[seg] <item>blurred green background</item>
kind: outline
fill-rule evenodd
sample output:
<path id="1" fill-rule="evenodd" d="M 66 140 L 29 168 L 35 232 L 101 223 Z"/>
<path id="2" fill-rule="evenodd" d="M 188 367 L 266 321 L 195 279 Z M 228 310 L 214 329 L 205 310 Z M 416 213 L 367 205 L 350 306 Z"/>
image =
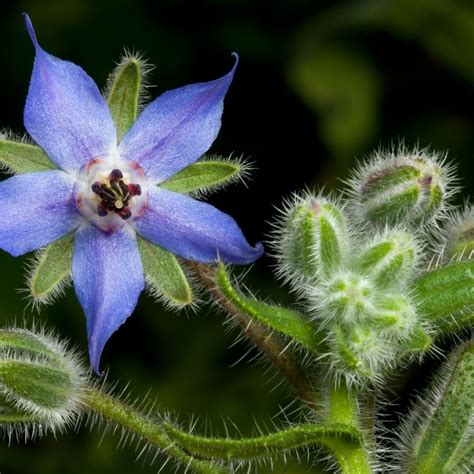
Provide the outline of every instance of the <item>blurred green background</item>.
<path id="1" fill-rule="evenodd" d="M 230 68 L 232 50 L 240 53 L 241 62 L 226 101 L 222 132 L 212 148 L 215 153 L 248 156 L 258 168 L 247 188 L 236 185 L 209 200 L 236 218 L 252 242 L 268 235 L 272 218 L 283 197 L 306 186 L 337 188 L 355 161 L 377 147 L 400 141 L 449 151 L 468 194 L 473 192 L 473 150 L 474 4 L 467 0 L 276 1 L 226 0 L 189 1 L 153 0 L 27 0 L 12 2 L 3 0 L 0 7 L 0 125 L 23 134 L 22 112 L 34 55 L 22 22 L 21 11 L 29 12 L 45 50 L 81 65 L 102 87 L 124 48 L 141 52 L 157 67 L 150 76 L 152 98 L 167 89 L 218 77 Z M 235 423 L 244 435 L 256 432 L 256 423 L 263 427 L 283 421 L 279 410 L 293 400 L 290 393 L 263 363 L 253 361 L 253 351 L 235 365 L 248 349 L 244 342 L 233 345 L 237 332 L 224 330 L 223 317 L 206 307 L 197 314 L 168 312 L 143 295 L 133 316 L 108 343 L 102 363 L 110 369 L 109 381 L 119 381 L 119 387 L 130 381 L 134 399 L 148 392 L 162 410 L 173 411 L 181 422 L 188 423 L 193 413 L 199 417 L 198 427 L 205 433 L 224 434 L 224 423 Z M 143 456 L 136 464 L 134 447 L 117 448 L 119 436 L 82 428 L 76 433 L 47 438 L 25 445 L 0 445 L 0 470 L 1 474 L 85 473 L 156 473 L 163 461 L 160 457 L 150 467 L 151 456 Z M 84 351 L 86 347 L 84 316 L 71 290 L 54 305 L 32 315 L 20 290 L 24 285 L 24 265 L 28 259 L 15 259 L 1 252 L 0 259 L 1 325 L 32 319 L 47 324 Z M 270 257 L 265 257 L 251 271 L 250 286 L 278 301 L 291 302 L 285 290 L 272 280 Z M 274 468 L 273 472 L 298 473 L 317 471 L 292 463 Z"/>

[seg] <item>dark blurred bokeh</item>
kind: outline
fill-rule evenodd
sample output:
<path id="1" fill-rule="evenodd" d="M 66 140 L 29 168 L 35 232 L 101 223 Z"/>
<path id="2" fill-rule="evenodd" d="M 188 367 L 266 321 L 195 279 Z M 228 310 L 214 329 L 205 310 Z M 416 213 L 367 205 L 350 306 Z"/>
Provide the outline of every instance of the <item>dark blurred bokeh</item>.
<path id="1" fill-rule="evenodd" d="M 150 76 L 152 98 L 167 89 L 220 76 L 230 68 L 232 50 L 240 54 L 241 62 L 226 101 L 222 132 L 212 148 L 218 154 L 249 157 L 258 167 L 247 187 L 236 185 L 209 200 L 236 218 L 252 242 L 268 235 L 272 218 L 283 197 L 306 186 L 335 188 L 356 160 L 377 147 L 400 141 L 447 151 L 457 166 L 467 193 L 473 193 L 473 87 L 474 4 L 468 0 L 405 0 L 331 1 L 288 0 L 284 1 L 218 0 L 197 1 L 149 0 L 26 0 L 14 2 L 3 0 L 0 5 L 0 126 L 23 134 L 22 114 L 34 53 L 22 22 L 21 11 L 29 12 L 43 46 L 52 54 L 79 64 L 102 86 L 124 49 L 142 52 L 156 68 Z M 234 366 L 248 348 L 243 344 L 231 345 L 237 333 L 224 331 L 222 317 L 207 309 L 196 313 L 170 313 L 144 295 L 135 313 L 109 342 L 102 361 L 110 368 L 110 381 L 130 382 L 135 398 L 148 392 L 163 410 L 175 412 L 180 420 L 187 423 L 193 413 L 199 416 L 202 431 L 224 433 L 224 421 L 233 420 L 245 435 L 255 432 L 255 424 L 271 426 L 270 418 L 279 423 L 278 410 L 292 400 L 289 392 L 261 363 L 248 363 L 254 353 Z M 157 472 L 163 459 L 159 459 L 150 467 L 151 456 L 133 462 L 137 453 L 131 448 L 116 449 L 119 437 L 82 429 L 76 434 L 46 438 L 25 446 L 0 446 L 0 471 L 5 474 Z M 42 321 L 85 351 L 86 345 L 84 317 L 71 289 L 63 299 L 32 317 L 20 290 L 24 285 L 23 261 L 0 253 L 1 325 L 24 319 Z M 264 258 L 251 272 L 250 285 L 277 301 L 292 301 L 271 278 L 271 258 Z M 272 472 L 301 473 L 310 471 L 293 463 Z"/>

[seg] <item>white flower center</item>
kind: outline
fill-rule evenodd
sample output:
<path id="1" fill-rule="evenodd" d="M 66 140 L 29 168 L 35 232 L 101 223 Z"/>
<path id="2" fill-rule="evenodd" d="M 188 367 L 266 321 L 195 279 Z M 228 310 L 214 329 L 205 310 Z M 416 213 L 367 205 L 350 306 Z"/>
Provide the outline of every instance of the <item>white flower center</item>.
<path id="1" fill-rule="evenodd" d="M 106 232 L 112 232 L 122 228 L 129 220 L 138 217 L 143 211 L 146 204 L 146 194 L 144 174 L 143 170 L 137 163 L 121 161 L 114 162 L 110 160 L 94 159 L 87 163 L 77 178 L 75 189 L 75 199 L 77 207 L 82 214 L 86 218 L 97 227 Z"/>

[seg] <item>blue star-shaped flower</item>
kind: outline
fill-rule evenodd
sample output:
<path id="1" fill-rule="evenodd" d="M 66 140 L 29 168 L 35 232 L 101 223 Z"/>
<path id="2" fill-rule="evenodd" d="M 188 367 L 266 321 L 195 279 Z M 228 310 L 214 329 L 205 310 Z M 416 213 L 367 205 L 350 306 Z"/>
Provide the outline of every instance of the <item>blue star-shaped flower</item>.
<path id="1" fill-rule="evenodd" d="M 132 127 L 118 144 L 116 129 L 107 104 L 93 80 L 77 65 L 57 58 L 44 51 L 38 43 L 31 21 L 25 16 L 28 31 L 36 50 L 36 57 L 24 113 L 25 128 L 37 144 L 41 146 L 58 169 L 15 176 L 0 183 L 0 247 L 15 256 L 38 249 L 70 233 L 75 231 L 72 271 L 74 287 L 87 318 L 90 360 L 94 370 L 99 371 L 100 357 L 105 344 L 111 335 L 133 311 L 144 285 L 144 273 L 136 239 L 136 234 L 180 257 L 206 263 L 220 259 L 230 263 L 243 264 L 255 261 L 264 253 L 261 243 L 251 248 L 234 219 L 210 205 L 159 187 L 161 183 L 202 156 L 211 146 L 220 128 L 224 97 L 231 83 L 237 62 L 228 74 L 211 82 L 194 84 L 166 92 L 148 105 Z"/>

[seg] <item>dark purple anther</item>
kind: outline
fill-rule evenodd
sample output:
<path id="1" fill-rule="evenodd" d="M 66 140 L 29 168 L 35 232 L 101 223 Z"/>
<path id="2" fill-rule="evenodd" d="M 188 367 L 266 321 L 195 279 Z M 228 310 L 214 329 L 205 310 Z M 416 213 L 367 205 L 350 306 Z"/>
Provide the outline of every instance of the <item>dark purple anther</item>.
<path id="1" fill-rule="evenodd" d="M 140 196 L 142 192 L 141 190 L 141 186 L 137 184 L 129 184 L 128 186 L 128 190 L 130 194 L 130 196 Z"/>
<path id="2" fill-rule="evenodd" d="M 131 215 L 131 211 L 127 208 L 124 208 L 118 212 L 119 216 L 124 220 L 126 220 L 130 218 L 132 214 Z"/>
<path id="3" fill-rule="evenodd" d="M 95 194 L 100 194 L 101 190 L 101 186 L 99 182 L 96 182 L 92 184 L 91 189 Z"/>
<path id="4" fill-rule="evenodd" d="M 109 177 L 109 178 L 111 181 L 115 181 L 119 180 L 123 178 L 123 173 L 118 169 L 113 169 L 110 174 Z"/>
<path id="5" fill-rule="evenodd" d="M 108 212 L 106 208 L 101 204 L 98 205 L 97 210 L 97 214 L 102 217 L 103 217 L 107 216 Z"/>

